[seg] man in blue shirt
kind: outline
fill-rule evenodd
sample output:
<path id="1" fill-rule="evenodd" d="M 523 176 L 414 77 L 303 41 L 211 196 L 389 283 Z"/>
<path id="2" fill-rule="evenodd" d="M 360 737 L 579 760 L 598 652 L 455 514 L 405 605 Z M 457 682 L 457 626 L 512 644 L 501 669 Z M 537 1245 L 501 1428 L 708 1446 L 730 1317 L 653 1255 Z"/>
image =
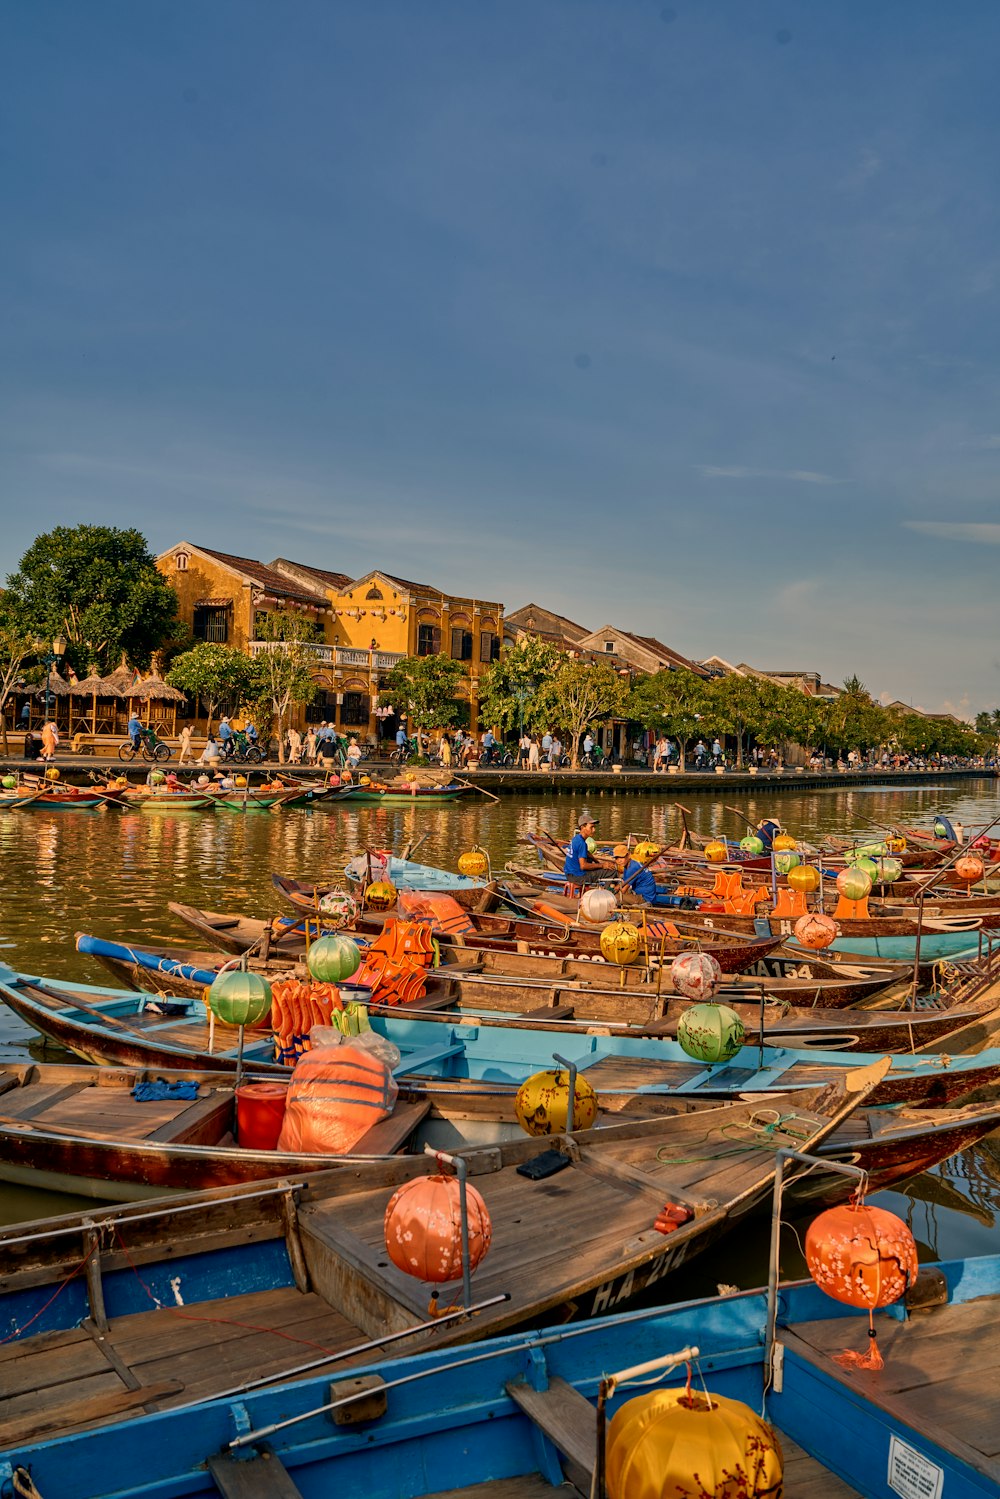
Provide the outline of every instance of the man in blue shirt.
<path id="1" fill-rule="evenodd" d="M 596 821 L 589 812 L 583 811 L 580 816 L 576 832 L 573 837 L 564 865 L 564 873 L 568 880 L 581 884 L 592 883 L 599 874 L 610 867 L 606 861 L 594 858 L 590 853 L 587 840 L 595 835 Z"/>
<path id="2" fill-rule="evenodd" d="M 219 742 L 223 757 L 228 757 L 233 748 L 233 732 L 228 717 L 223 717 L 220 722 L 217 738 Z"/>
<path id="3" fill-rule="evenodd" d="M 127 732 L 135 751 L 139 751 L 142 731 L 142 723 L 134 712 L 128 721 Z"/>
<path id="4" fill-rule="evenodd" d="M 614 847 L 614 858 L 619 875 L 623 882 L 623 895 L 627 904 L 628 897 L 646 906 L 691 909 L 696 907 L 698 903 L 696 899 L 668 894 L 660 889 L 652 873 L 647 866 L 632 858 L 626 844 L 619 844 Z"/>

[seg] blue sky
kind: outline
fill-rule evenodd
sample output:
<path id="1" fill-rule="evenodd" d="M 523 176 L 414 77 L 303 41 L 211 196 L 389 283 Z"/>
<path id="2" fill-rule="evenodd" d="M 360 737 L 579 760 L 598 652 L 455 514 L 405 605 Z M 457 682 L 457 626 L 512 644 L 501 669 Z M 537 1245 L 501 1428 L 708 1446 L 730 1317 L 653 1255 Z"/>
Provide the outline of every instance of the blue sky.
<path id="1" fill-rule="evenodd" d="M 915 1 L 641 3 L 637 0 L 168 0 L 34 0 L 6 7 L 0 24 L 3 332 L 0 336 L 0 573 L 10 570 L 37 531 L 80 521 L 140 525 L 157 551 L 182 538 L 267 559 L 280 553 L 358 575 L 376 566 L 517 607 L 532 598 L 595 628 L 608 622 L 659 636 L 686 654 L 862 677 L 876 695 L 965 712 L 1000 703 L 994 578 L 1000 554 L 999 6 Z"/>

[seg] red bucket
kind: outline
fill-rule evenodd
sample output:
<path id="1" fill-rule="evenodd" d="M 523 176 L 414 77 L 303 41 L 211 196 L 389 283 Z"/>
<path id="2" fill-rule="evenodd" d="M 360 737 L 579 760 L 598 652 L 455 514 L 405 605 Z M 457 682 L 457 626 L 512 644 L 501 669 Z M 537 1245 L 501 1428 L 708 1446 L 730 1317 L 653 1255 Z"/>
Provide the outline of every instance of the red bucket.
<path id="1" fill-rule="evenodd" d="M 279 1082 L 262 1082 L 242 1085 L 236 1091 L 238 1144 L 247 1149 L 262 1150 L 275 1150 L 282 1127 L 287 1097 L 288 1084 Z"/>

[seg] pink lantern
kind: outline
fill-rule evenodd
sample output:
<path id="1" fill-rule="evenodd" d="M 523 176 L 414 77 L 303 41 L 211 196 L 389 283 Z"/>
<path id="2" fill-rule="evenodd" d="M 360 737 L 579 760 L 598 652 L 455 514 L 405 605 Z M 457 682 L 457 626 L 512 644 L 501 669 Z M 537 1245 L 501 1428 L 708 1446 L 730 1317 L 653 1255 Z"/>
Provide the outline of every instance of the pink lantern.
<path id="1" fill-rule="evenodd" d="M 676 990 L 694 1001 L 710 999 L 716 992 L 721 981 L 722 971 L 716 959 L 709 954 L 701 951 L 692 951 L 676 956 L 671 963 L 670 976 Z"/>
<path id="2" fill-rule="evenodd" d="M 808 913 L 797 920 L 794 927 L 795 937 L 803 946 L 817 950 L 829 947 L 837 936 L 838 930 L 835 920 L 822 913 Z"/>

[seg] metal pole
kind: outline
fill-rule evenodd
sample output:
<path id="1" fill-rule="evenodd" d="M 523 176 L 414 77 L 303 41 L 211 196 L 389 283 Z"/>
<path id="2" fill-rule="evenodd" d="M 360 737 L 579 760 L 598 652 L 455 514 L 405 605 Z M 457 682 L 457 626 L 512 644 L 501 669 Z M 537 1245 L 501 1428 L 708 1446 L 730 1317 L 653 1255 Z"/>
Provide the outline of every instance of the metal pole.
<path id="1" fill-rule="evenodd" d="M 569 1076 L 569 1091 L 567 1107 L 566 1133 L 572 1134 L 574 1125 L 575 1103 L 575 1089 L 578 1070 L 576 1064 L 564 1058 L 559 1054 L 553 1053 L 553 1059 L 566 1068 Z"/>
<path id="2" fill-rule="evenodd" d="M 868 1173 L 860 1168 L 791 1149 L 781 1148 L 775 1153 L 775 1171 L 772 1206 L 769 1271 L 768 1277 L 765 1363 L 768 1387 L 771 1383 L 774 1372 L 774 1349 L 776 1333 L 777 1299 L 779 1271 L 779 1245 L 782 1199 L 784 1184 L 784 1167 L 787 1161 L 794 1160 L 813 1166 L 818 1166 L 833 1173 L 847 1176 L 858 1181 L 862 1187 L 867 1183 Z"/>
<path id="3" fill-rule="evenodd" d="M 459 1185 L 460 1219 L 463 1291 L 464 1306 L 468 1307 L 472 1302 L 467 1199 L 467 1162 L 463 1157 L 450 1155 L 434 1150 L 431 1146 L 425 1145 L 425 1153 L 434 1156 L 436 1160 L 450 1164 L 455 1170 Z"/>

